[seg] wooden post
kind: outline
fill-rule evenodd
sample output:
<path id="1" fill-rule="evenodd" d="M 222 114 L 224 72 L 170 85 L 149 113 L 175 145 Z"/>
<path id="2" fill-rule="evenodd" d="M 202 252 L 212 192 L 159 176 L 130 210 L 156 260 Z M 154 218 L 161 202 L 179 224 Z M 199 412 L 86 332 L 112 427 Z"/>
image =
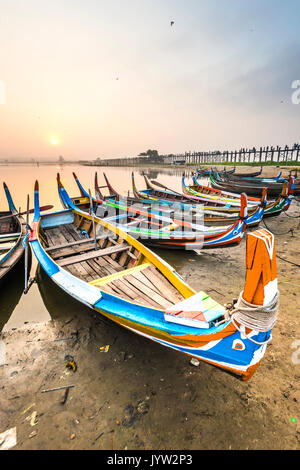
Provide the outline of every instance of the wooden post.
<path id="1" fill-rule="evenodd" d="M 280 162 L 281 151 L 281 147 L 278 147 L 278 160 L 276 161 Z"/>

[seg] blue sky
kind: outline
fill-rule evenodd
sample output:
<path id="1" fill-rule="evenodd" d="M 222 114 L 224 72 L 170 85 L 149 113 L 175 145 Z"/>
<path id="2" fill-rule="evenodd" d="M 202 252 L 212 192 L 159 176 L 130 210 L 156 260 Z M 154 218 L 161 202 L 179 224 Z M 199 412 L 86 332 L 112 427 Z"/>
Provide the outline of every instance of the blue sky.
<path id="1" fill-rule="evenodd" d="M 300 106 L 291 103 L 292 82 L 300 78 L 299 1 L 255 0 L 209 0 L 147 0 L 54 0 L 48 2 L 37 0 L 1 0 L 0 33 L 0 79 L 6 84 L 6 105 L 0 105 L 0 158 L 21 157 L 54 157 L 61 154 L 68 158 L 91 158 L 135 155 L 149 148 L 157 148 L 161 153 L 182 152 L 189 150 L 236 149 L 241 147 L 292 144 L 300 140 Z"/>

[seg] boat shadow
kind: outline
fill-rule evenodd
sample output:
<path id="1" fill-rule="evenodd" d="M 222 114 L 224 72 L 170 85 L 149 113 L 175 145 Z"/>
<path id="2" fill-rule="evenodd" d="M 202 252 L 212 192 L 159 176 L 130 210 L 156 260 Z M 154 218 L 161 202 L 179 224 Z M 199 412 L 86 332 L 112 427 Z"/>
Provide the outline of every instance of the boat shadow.
<path id="1" fill-rule="evenodd" d="M 42 268 L 38 265 L 36 271 L 36 280 L 41 297 L 46 308 L 52 320 L 56 322 L 59 330 L 69 323 L 73 330 L 76 331 L 79 337 L 89 336 L 86 345 L 89 351 L 93 351 L 103 345 L 108 343 L 114 349 L 114 353 L 117 357 L 125 352 L 129 354 L 132 353 L 137 359 L 140 358 L 141 364 L 148 361 L 154 362 L 156 366 L 167 363 L 176 363 L 176 358 L 182 358 L 181 353 L 170 350 L 161 345 L 139 335 L 135 334 L 113 321 L 105 317 L 68 295 L 49 278 Z"/>
<path id="2" fill-rule="evenodd" d="M 7 275 L 1 280 L 0 285 L 0 333 L 3 328 L 10 318 L 21 298 L 24 290 L 24 272 L 25 268 L 24 264 L 24 253 L 19 261 Z M 31 256 L 29 256 L 29 266 L 28 273 L 30 273 L 31 261 Z"/>

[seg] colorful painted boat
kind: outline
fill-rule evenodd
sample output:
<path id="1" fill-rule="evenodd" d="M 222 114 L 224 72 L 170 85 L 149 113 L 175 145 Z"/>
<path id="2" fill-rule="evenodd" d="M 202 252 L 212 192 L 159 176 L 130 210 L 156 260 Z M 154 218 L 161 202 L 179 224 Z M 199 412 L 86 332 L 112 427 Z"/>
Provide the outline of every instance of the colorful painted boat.
<path id="1" fill-rule="evenodd" d="M 224 178 L 226 181 L 226 176 L 231 180 L 238 181 L 248 181 L 256 183 L 282 183 L 287 180 L 289 179 L 287 178 L 281 178 L 279 177 L 283 174 L 282 173 L 281 171 L 277 176 L 273 177 L 255 177 L 243 176 L 245 177 L 235 175 L 225 175 Z"/>
<path id="2" fill-rule="evenodd" d="M 248 173 L 242 172 L 235 172 L 234 175 L 238 177 L 256 177 L 260 175 L 261 175 L 263 169 L 261 165 L 261 167 L 260 170 L 252 172 L 246 172 Z M 225 170 L 225 167 L 224 170 L 222 173 L 222 174 L 227 175 L 231 175 L 232 173 Z"/>
<path id="3" fill-rule="evenodd" d="M 121 229 L 79 209 L 65 210 L 41 215 L 39 208 L 39 191 L 37 181 L 35 187 L 35 214 L 29 239 L 31 247 L 40 265 L 52 280 L 72 297 L 120 325 L 144 337 L 238 375 L 245 380 L 249 379 L 262 361 L 268 343 L 271 337 L 271 329 L 268 324 L 258 328 L 246 328 L 243 323 L 243 318 L 237 321 L 237 311 L 232 316 L 219 304 L 204 292 L 196 293 L 169 264 Z M 275 291 L 276 265 L 273 236 L 266 231 L 261 230 L 248 235 L 247 246 L 247 273 L 243 297 L 245 301 L 252 302 L 267 308 L 271 300 L 277 296 Z M 95 237 L 98 244 L 95 248 Z"/>
<path id="4" fill-rule="evenodd" d="M 289 207 L 293 198 L 294 184 L 295 178 L 290 176 L 288 179 L 284 180 L 282 191 L 280 195 L 275 199 L 277 200 L 266 201 L 264 206 L 265 210 L 264 217 L 268 217 L 280 214 L 282 210 L 287 210 Z M 198 189 L 198 185 L 201 192 L 201 186 L 195 177 L 193 175 L 194 186 L 185 186 L 188 192 L 190 187 L 196 193 Z M 241 196 L 237 193 L 225 193 L 232 196 L 236 195 Z M 249 202 L 249 196 L 248 199 Z M 249 212 L 250 215 L 250 209 Z"/>
<path id="5" fill-rule="evenodd" d="M 293 195 L 294 181 L 294 177 L 290 177 L 289 184 L 285 182 L 283 186 L 281 194 L 273 201 L 267 202 L 264 196 L 264 191 L 262 191 L 261 202 L 260 206 L 264 208 L 263 217 L 270 217 L 279 215 L 282 211 L 288 209 L 294 196 Z M 204 206 L 205 210 L 210 212 L 228 217 L 237 217 L 239 208 L 235 207 L 234 208 L 228 207 L 214 207 L 211 205 L 207 206 Z M 261 215 L 256 213 L 256 209 L 251 209 L 251 207 L 248 211 L 248 216 L 254 216 L 254 226 Z M 142 199 L 144 192 L 138 191 L 135 185 L 134 179 L 134 175 L 132 173 L 132 177 L 134 194 Z M 159 199 L 157 198 L 156 200 L 166 204 L 169 202 L 167 200 Z M 199 205 L 195 204 L 191 206 L 196 210 Z M 172 204 L 179 204 L 179 202 L 172 201 Z M 181 203 L 185 208 L 189 205 Z"/>
<path id="6" fill-rule="evenodd" d="M 205 177 L 209 176 L 212 170 L 211 169 L 207 169 L 201 168 L 200 169 L 196 169 L 196 173 L 198 177 Z"/>
<path id="7" fill-rule="evenodd" d="M 89 194 L 82 186 L 77 177 L 76 180 L 81 192 L 81 197 L 70 198 L 61 181 L 58 173 L 57 178 L 59 195 L 61 202 L 66 209 L 73 209 L 80 208 L 83 212 L 87 213 L 91 210 L 104 221 L 111 223 L 128 233 L 133 237 L 149 246 L 174 249 L 192 249 L 213 248 L 223 246 L 228 246 L 239 243 L 243 237 L 246 227 L 247 211 L 247 199 L 245 195 L 242 195 L 242 204 L 240 212 L 240 217 L 230 226 L 213 228 L 203 225 L 203 218 L 199 218 L 199 224 L 187 222 L 183 216 L 180 220 L 173 217 L 165 216 L 157 211 L 153 211 L 145 209 L 114 202 L 92 199 Z"/>
<path id="8" fill-rule="evenodd" d="M 126 200 L 131 204 L 140 202 L 144 204 L 158 205 L 162 208 L 163 207 L 171 208 L 171 213 L 177 213 L 178 210 L 184 210 L 185 214 L 190 213 L 192 218 L 197 216 L 197 210 L 204 211 L 204 220 L 206 225 L 224 225 L 224 217 L 230 223 L 234 223 L 237 219 L 239 215 L 238 208 L 228 208 L 220 210 L 216 207 L 194 204 L 185 204 L 181 202 L 172 200 L 167 200 L 156 198 L 143 199 L 143 194 L 137 190 L 134 180 L 134 175 L 132 172 L 132 178 L 135 194 L 141 197 L 126 197 Z M 260 205 L 256 208 L 248 208 L 248 215 L 246 222 L 248 226 L 257 226 L 263 217 L 271 217 L 279 215 L 283 211 L 287 211 L 293 199 L 293 186 L 294 177 L 290 177 L 289 184 L 284 183 L 282 193 L 273 201 L 267 201 L 263 191 Z M 120 200 L 125 199 L 111 185 L 104 173 L 107 185 L 101 187 L 108 188 L 111 200 Z M 98 185 L 97 172 L 95 175 L 95 193 L 98 199 L 106 199 L 101 192 Z M 180 214 L 177 214 L 177 218 L 180 218 Z"/>
<path id="9" fill-rule="evenodd" d="M 231 208 L 236 211 L 239 211 L 240 206 L 240 202 L 236 201 L 231 202 L 227 202 L 223 200 L 212 200 L 212 198 L 208 196 L 201 199 L 195 196 L 181 194 L 169 189 L 161 189 L 155 188 L 145 176 L 146 183 L 148 187 L 144 190 L 139 191 L 136 187 L 134 178 L 134 174 L 132 172 L 132 185 L 134 196 L 141 199 L 152 199 L 169 201 L 182 203 L 185 204 L 192 204 L 196 206 L 202 205 L 206 208 L 212 211 L 227 212 Z"/>
<path id="10" fill-rule="evenodd" d="M 183 192 L 188 191 L 187 192 L 191 191 L 191 195 L 193 191 L 197 193 L 198 192 L 202 192 L 204 191 L 206 187 L 205 187 L 197 180 L 195 175 L 193 175 L 193 185 L 186 185 L 184 179 L 183 182 L 185 187 L 185 191 L 183 189 Z M 212 191 L 215 191 L 217 196 L 219 192 L 219 194 L 225 197 L 234 198 L 239 198 L 241 194 L 231 192 L 223 191 L 210 187 L 208 188 Z M 253 201 L 254 201 L 254 205 L 258 200 L 259 202 L 259 198 L 253 197 L 249 197 L 248 200 Z"/>
<path id="11" fill-rule="evenodd" d="M 204 219 L 204 226 L 221 226 L 234 224 L 239 218 L 239 207 L 233 213 L 227 212 L 219 212 L 204 205 L 195 205 L 160 199 L 141 199 L 134 197 L 120 195 L 111 185 L 105 173 L 103 174 L 106 181 L 106 185 L 99 188 L 97 175 L 97 171 L 95 174 L 95 192 L 97 200 L 109 200 L 114 203 L 120 202 L 130 206 L 134 205 L 139 207 L 142 205 L 144 209 L 158 212 L 171 217 L 192 222 L 201 215 Z M 248 208 L 248 214 L 245 222 L 248 227 L 258 226 L 264 215 L 264 209 L 266 206 L 266 194 L 261 197 L 260 205 L 254 208 Z M 103 188 L 108 188 L 110 195 L 105 197 L 100 190 Z M 81 195 L 85 194 L 75 174 L 74 176 L 79 188 Z"/>
<path id="12" fill-rule="evenodd" d="M 227 204 L 231 204 L 240 205 L 240 194 L 224 192 L 216 189 L 205 186 L 199 184 L 194 177 L 194 182 L 197 184 L 191 185 L 187 185 L 185 181 L 185 177 L 183 173 L 182 180 L 182 190 L 184 194 L 193 196 L 199 198 L 200 202 L 204 198 L 208 198 L 213 201 L 223 201 Z M 260 198 L 248 197 L 248 203 L 254 205 L 258 205 L 260 201 Z"/>
<path id="13" fill-rule="evenodd" d="M 266 183 L 260 184 L 247 181 L 248 182 L 239 182 L 231 180 L 223 180 L 216 172 L 214 175 L 210 175 L 210 180 L 212 187 L 217 189 L 236 192 L 237 193 L 246 192 L 247 195 L 261 195 L 262 189 L 266 186 L 269 196 L 278 196 L 282 191 L 283 187 L 283 183 Z M 300 183 L 294 185 L 294 195 L 300 194 Z"/>
<path id="14" fill-rule="evenodd" d="M 210 175 L 213 170 L 214 169 L 211 169 L 201 168 L 196 170 L 196 173 L 198 177 L 205 177 Z M 223 173 L 232 174 L 235 172 L 236 168 L 234 167 L 233 169 L 226 171 L 226 170 L 225 166 L 224 168 L 225 169 L 220 171 L 221 175 Z"/>
<path id="15" fill-rule="evenodd" d="M 6 184 L 3 183 L 5 193 L 9 208 L 9 211 L 4 212 L 0 212 L 0 280 L 3 280 L 8 273 L 23 259 L 24 251 L 23 240 L 27 233 L 25 220 L 23 218 L 16 209 L 9 190 Z"/>

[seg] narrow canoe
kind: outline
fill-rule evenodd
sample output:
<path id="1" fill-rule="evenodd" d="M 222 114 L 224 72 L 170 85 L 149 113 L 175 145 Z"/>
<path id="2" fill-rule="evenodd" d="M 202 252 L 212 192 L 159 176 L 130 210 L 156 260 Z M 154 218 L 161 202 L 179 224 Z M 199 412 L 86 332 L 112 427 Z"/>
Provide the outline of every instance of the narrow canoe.
<path id="1" fill-rule="evenodd" d="M 214 188 L 229 191 L 238 192 L 236 193 L 246 192 L 247 195 L 261 195 L 262 189 L 266 187 L 270 196 L 278 196 L 282 191 L 284 183 L 264 183 L 256 184 L 248 181 L 246 182 L 237 182 L 230 180 L 225 181 L 217 174 L 213 175 L 210 175 L 211 184 Z M 300 184 L 294 184 L 294 195 L 300 194 Z"/>
<path id="2" fill-rule="evenodd" d="M 282 191 L 275 201 L 268 202 L 263 203 L 264 211 L 263 217 L 268 217 L 275 216 L 280 214 L 282 210 L 287 210 L 290 205 L 293 198 L 294 186 L 294 177 L 290 177 L 289 185 L 285 182 L 282 187 Z M 211 205 L 207 206 L 205 205 L 204 207 L 211 212 L 221 214 L 235 216 L 237 215 L 238 207 L 214 206 L 212 202 Z M 132 175 L 133 188 L 134 194 L 142 199 L 144 194 L 152 190 L 138 191 L 135 185 L 133 172 Z M 262 201 L 264 198 L 264 190 L 262 190 L 261 199 Z M 253 214 L 249 208 L 248 215 Z M 198 207 L 198 205 L 194 203 L 193 207 Z M 163 199 L 158 199 L 163 202 Z M 174 201 L 171 203 L 174 204 Z"/>
<path id="3" fill-rule="evenodd" d="M 247 329 L 247 336 L 241 325 L 228 315 L 224 308 L 203 291 L 197 292 L 191 288 L 171 266 L 145 246 L 118 227 L 77 209 L 60 211 L 41 215 L 39 208 L 39 189 L 36 181 L 34 194 L 35 204 L 35 212 L 29 240 L 32 249 L 40 265 L 51 279 L 69 295 L 127 329 L 163 345 L 199 359 L 238 375 L 245 380 L 250 378 L 262 360 L 271 334 L 271 329 L 260 331 L 253 329 Z M 247 253 L 257 261 L 258 270 L 256 274 L 261 279 L 268 282 L 269 265 L 264 254 L 259 249 L 252 251 L 252 244 L 248 244 Z M 98 237 L 96 250 L 94 246 L 94 236 Z M 260 271 L 266 266 L 267 277 Z M 257 243 L 261 242 L 261 233 L 257 237 Z M 248 235 L 252 241 L 255 232 Z M 248 258 L 247 265 L 252 263 Z"/>
<path id="4" fill-rule="evenodd" d="M 23 258 L 24 250 L 23 241 L 27 231 L 26 228 L 26 224 L 24 218 L 20 215 L 18 213 L 13 202 L 10 192 L 6 184 L 3 183 L 5 193 L 9 208 L 9 211 L 5 212 L 0 212 L 0 280 L 3 280 L 6 276 L 19 262 Z"/>
<path id="5" fill-rule="evenodd" d="M 235 175 L 225 175 L 224 179 L 228 178 L 229 180 L 240 181 L 248 181 L 256 183 L 265 183 L 263 182 L 272 183 L 282 183 L 287 180 L 289 179 L 287 178 L 281 178 L 279 177 L 283 174 L 282 173 L 281 171 L 277 176 L 273 177 L 243 177 Z"/>
<path id="6" fill-rule="evenodd" d="M 183 210 L 190 213 L 192 218 L 197 216 L 197 210 L 204 211 L 204 220 L 206 225 L 224 225 L 224 217 L 229 223 L 234 223 L 239 216 L 239 208 L 224 208 L 218 210 L 218 207 L 207 206 L 200 204 L 187 204 L 178 201 L 161 199 L 152 197 L 153 198 L 143 199 L 143 194 L 137 190 L 134 180 L 134 175 L 132 172 L 132 177 L 133 187 L 136 197 L 126 197 L 126 201 L 131 204 L 135 204 L 139 201 L 143 204 L 149 204 L 158 206 L 171 208 L 171 213 L 177 213 L 178 210 Z M 293 199 L 294 176 L 289 178 L 289 183 L 284 182 L 282 192 L 275 200 L 268 202 L 263 190 L 260 205 L 255 208 L 248 208 L 248 216 L 245 223 L 249 226 L 257 226 L 263 217 L 271 217 L 279 215 L 283 211 L 288 210 Z M 125 196 L 122 196 L 112 187 L 105 174 L 104 175 L 107 184 L 103 187 L 108 188 L 111 200 L 115 201 L 118 200 L 123 201 Z M 98 199 L 106 199 L 101 193 L 99 188 L 96 172 L 95 177 L 95 193 Z M 176 218 L 180 218 L 179 213 Z"/>
<path id="7" fill-rule="evenodd" d="M 223 212 L 228 212 L 229 209 L 239 210 L 240 207 L 240 203 L 236 201 L 232 202 L 220 201 L 222 200 L 217 201 L 212 199 L 208 197 L 204 197 L 200 200 L 198 197 L 189 195 L 184 195 L 168 189 L 158 189 L 150 184 L 147 189 L 139 191 L 136 187 L 134 178 L 134 174 L 132 172 L 132 186 L 135 197 L 143 199 L 156 199 L 168 201 L 177 202 L 185 204 L 202 205 L 207 208 L 214 211 Z"/>
<path id="8" fill-rule="evenodd" d="M 242 239 L 247 226 L 246 222 L 247 216 L 247 199 L 245 195 L 242 195 L 242 204 L 239 218 L 230 226 L 218 227 L 214 228 L 203 225 L 203 218 L 199 217 L 199 224 L 186 222 L 183 212 L 181 219 L 171 218 L 159 213 L 159 211 L 150 211 L 143 208 L 131 206 L 131 207 L 118 203 L 113 203 L 106 201 L 91 199 L 88 192 L 82 186 L 77 177 L 77 183 L 80 185 L 81 197 L 70 198 L 61 181 L 59 174 L 57 176 L 58 188 L 60 199 L 64 207 L 70 209 L 80 208 L 83 212 L 88 213 L 91 208 L 91 203 L 94 212 L 98 217 L 101 213 L 101 219 L 117 226 L 128 233 L 133 237 L 152 247 L 159 247 L 173 249 L 192 249 L 212 248 L 223 246 L 228 246 L 239 243 Z M 104 214 L 108 211 L 108 215 Z"/>
<path id="9" fill-rule="evenodd" d="M 233 212 L 218 212 L 214 207 L 214 211 L 210 206 L 200 205 L 186 204 L 179 202 L 167 200 L 150 198 L 146 199 L 128 196 L 121 196 L 112 186 L 104 172 L 103 174 L 107 185 L 99 187 L 98 182 L 97 171 L 95 174 L 95 195 L 98 200 L 106 201 L 109 200 L 114 203 L 122 203 L 130 206 L 135 205 L 141 205 L 147 210 L 156 210 L 168 214 L 173 217 L 192 222 L 199 214 L 204 214 L 204 224 L 207 226 L 212 226 L 229 225 L 235 223 L 239 217 L 239 207 Z M 248 208 L 248 215 L 245 220 L 246 226 L 257 226 L 264 216 L 264 209 L 266 206 L 265 196 L 262 196 L 259 206 L 252 208 Z M 81 195 L 86 195 L 75 174 L 74 175 L 75 181 L 77 182 Z M 110 196 L 103 196 L 101 189 L 106 188 L 109 190 Z"/>
<path id="10" fill-rule="evenodd" d="M 196 170 L 197 176 L 202 177 L 209 176 L 213 170 L 211 167 L 211 169 L 207 169 L 201 168 Z M 223 173 L 232 174 L 235 172 L 236 168 L 234 167 L 233 169 L 226 171 L 225 166 L 223 171 L 222 169 L 220 172 L 222 175 Z"/>
<path id="11" fill-rule="evenodd" d="M 248 173 L 242 172 L 234 172 L 234 175 L 238 177 L 255 177 L 260 176 L 263 170 L 262 165 L 260 169 L 260 170 L 252 172 L 246 172 Z M 225 170 L 222 174 L 227 175 L 231 175 L 232 173 Z"/>
<path id="12" fill-rule="evenodd" d="M 186 185 L 184 174 L 183 173 L 182 180 L 182 189 L 183 193 L 193 196 L 198 197 L 200 201 L 204 198 L 208 198 L 213 201 L 219 202 L 223 201 L 227 204 L 240 205 L 240 194 L 228 193 L 212 188 L 201 185 L 194 179 L 195 185 Z M 258 198 L 248 197 L 249 204 L 257 205 L 261 199 Z M 218 191 L 218 193 L 214 192 Z"/>

